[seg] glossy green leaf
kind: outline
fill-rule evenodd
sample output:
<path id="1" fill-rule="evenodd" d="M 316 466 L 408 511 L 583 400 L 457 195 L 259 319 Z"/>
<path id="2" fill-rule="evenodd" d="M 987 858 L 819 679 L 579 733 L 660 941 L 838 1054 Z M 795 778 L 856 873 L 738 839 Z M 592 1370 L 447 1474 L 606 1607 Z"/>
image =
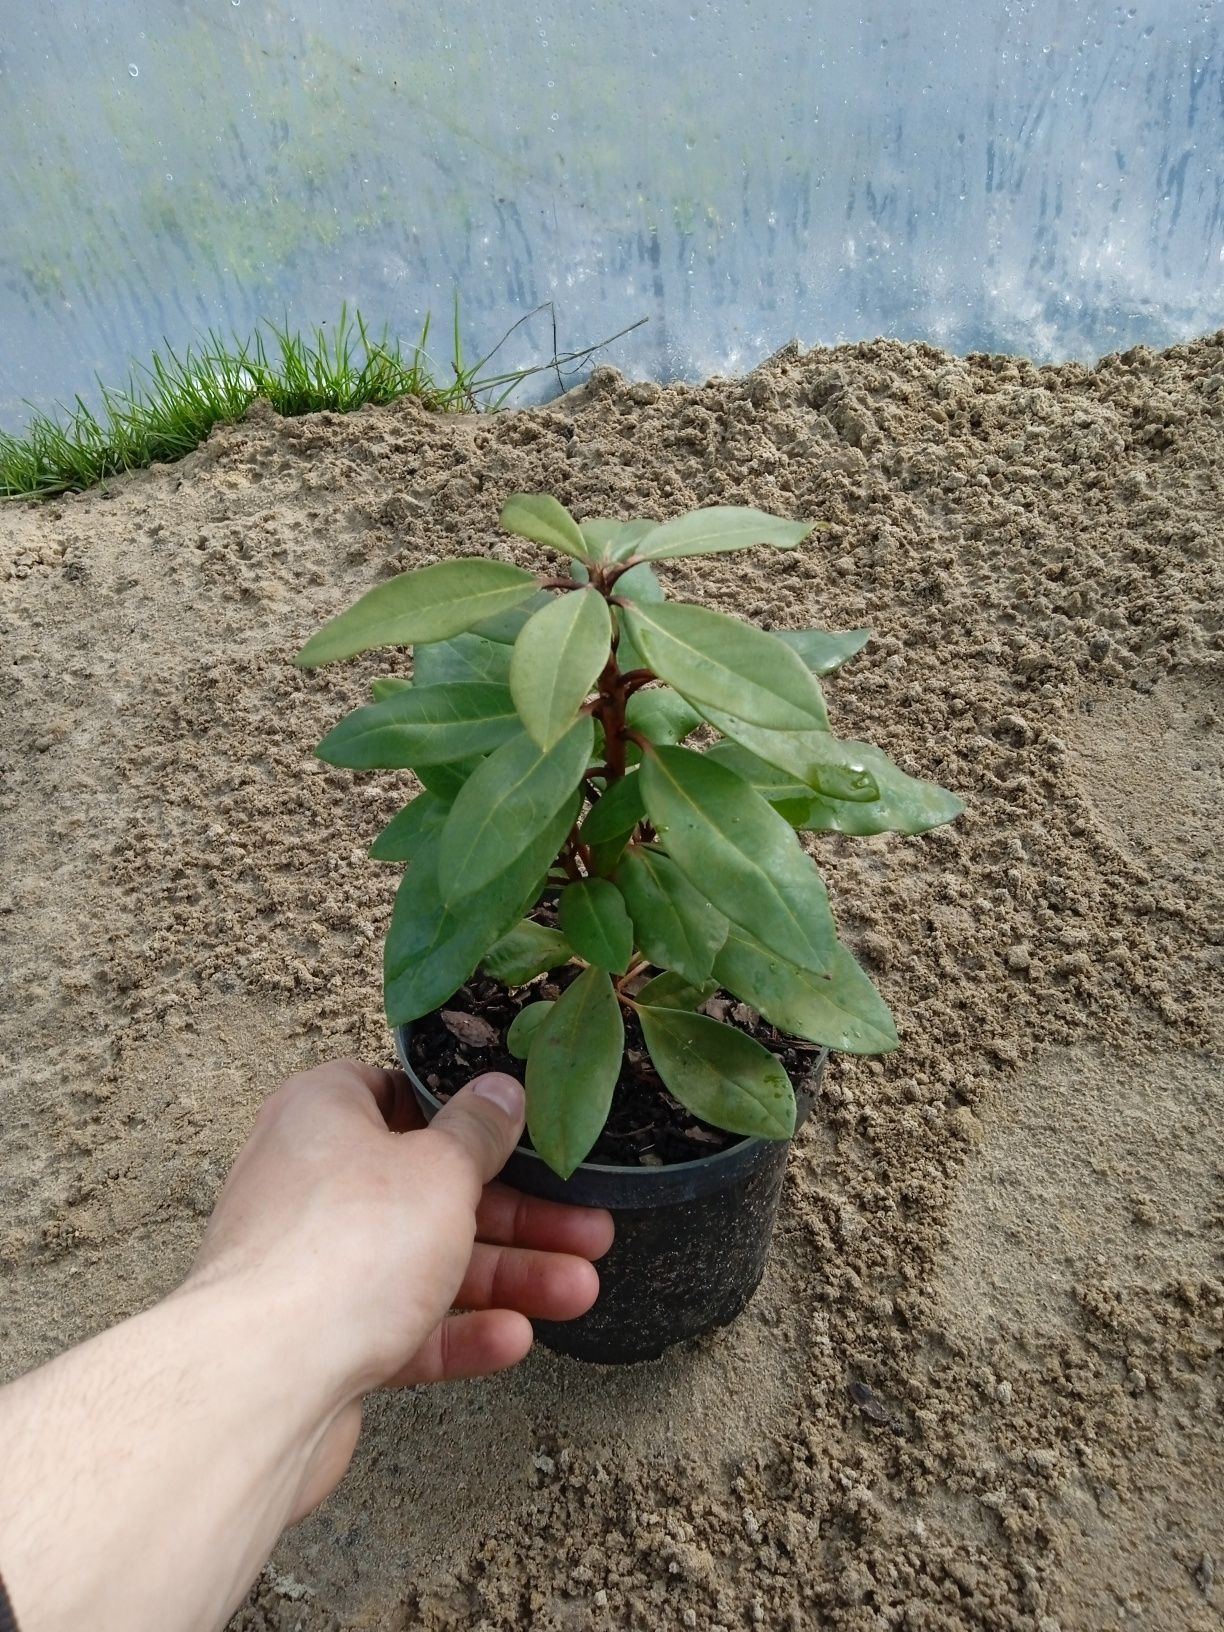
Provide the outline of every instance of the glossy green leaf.
<path id="1" fill-rule="evenodd" d="M 842 943 L 833 945 L 822 971 L 803 970 L 768 950 L 749 933 L 733 924 L 714 964 L 714 974 L 724 988 L 759 1011 L 779 1030 L 843 1051 L 866 1054 L 886 1052 L 898 1046 L 898 1037 L 889 1010 L 865 973 Z"/>
<path id="2" fill-rule="evenodd" d="M 506 1032 L 506 1049 L 515 1059 L 524 1060 L 528 1058 L 533 1040 L 540 1026 L 554 1006 L 554 1000 L 541 1000 L 524 1005 Z"/>
<path id="3" fill-rule="evenodd" d="M 615 974 L 624 973 L 628 968 L 634 945 L 634 931 L 623 897 L 615 885 L 606 879 L 589 878 L 568 885 L 562 890 L 559 903 L 559 920 L 565 937 L 579 957 L 591 964 Z"/>
<path id="4" fill-rule="evenodd" d="M 623 614 L 628 633 L 647 666 L 704 713 L 708 707 L 732 712 L 740 719 L 786 731 L 827 729 L 828 720 L 819 686 L 796 653 L 773 636 L 731 616 L 689 603 L 667 603 L 656 606 L 626 608 Z"/>
<path id="5" fill-rule="evenodd" d="M 629 909 L 637 945 L 652 964 L 676 972 L 692 984 L 700 985 L 710 976 L 715 955 L 727 933 L 727 920 L 665 854 L 636 844 L 627 851 L 614 875 Z"/>
<path id="6" fill-rule="evenodd" d="M 653 687 L 635 693 L 629 700 L 626 711 L 627 724 L 657 744 L 678 744 L 701 724 L 703 716 L 683 698 L 669 688 Z M 631 746 L 637 754 L 636 745 Z"/>
<path id="7" fill-rule="evenodd" d="M 569 729 L 608 659 L 612 629 L 607 601 L 592 588 L 565 592 L 527 621 L 514 646 L 510 666 L 510 690 L 525 728 L 540 747 L 548 749 Z"/>
<path id="8" fill-rule="evenodd" d="M 512 645 L 529 617 L 554 600 L 553 591 L 538 590 L 517 605 L 482 621 L 471 629 L 472 635 L 504 645 Z"/>
<path id="9" fill-rule="evenodd" d="M 475 757 L 450 764 L 428 765 L 423 764 L 416 768 L 416 775 L 428 791 L 434 793 L 449 806 L 454 800 L 468 779 L 483 761 L 483 757 Z"/>
<path id="10" fill-rule="evenodd" d="M 785 820 L 741 777 L 708 757 L 680 747 L 661 747 L 647 755 L 639 772 L 647 813 L 676 865 L 712 905 L 781 955 L 806 968 L 822 970 L 837 937 L 824 883 Z"/>
<path id="11" fill-rule="evenodd" d="M 566 832 L 571 812 L 564 810 L 499 874 L 465 900 L 460 911 L 451 913 L 442 902 L 437 861 L 441 840 L 428 839 L 408 869 L 397 894 L 384 950 L 384 1000 L 389 1023 L 394 1027 L 420 1017 L 446 1001 L 472 973 L 485 953 L 521 917 Z"/>
<path id="12" fill-rule="evenodd" d="M 657 575 L 649 564 L 642 562 L 626 571 L 617 579 L 613 591 L 616 595 L 640 605 L 655 605 L 664 603 L 666 599 L 664 588 Z"/>
<path id="13" fill-rule="evenodd" d="M 779 639 L 796 651 L 808 668 L 818 676 L 825 676 L 835 671 L 865 646 L 871 636 L 872 630 L 863 628 L 844 632 L 830 632 L 819 630 L 774 631 Z"/>
<path id="14" fill-rule="evenodd" d="M 374 647 L 405 646 L 448 639 L 519 603 L 537 591 L 538 579 L 532 574 L 505 562 L 472 558 L 446 561 L 408 572 L 375 587 L 350 608 L 315 633 L 298 654 L 296 661 L 303 668 L 350 658 Z"/>
<path id="15" fill-rule="evenodd" d="M 881 790 L 868 768 L 861 744 L 844 742 L 827 731 L 803 731 L 771 730 L 749 724 L 732 714 L 708 707 L 703 711 L 710 724 L 753 754 L 778 768 L 828 798 L 866 803 L 878 799 Z"/>
<path id="16" fill-rule="evenodd" d="M 879 796 L 875 802 L 862 804 L 840 803 L 816 796 L 800 826 L 815 831 L 833 830 L 856 835 L 870 835 L 888 830 L 915 835 L 955 819 L 965 811 L 965 804 L 955 795 L 940 785 L 905 774 L 878 747 L 862 742 L 848 742 L 843 745 L 854 755 L 877 785 Z"/>
<path id="17" fill-rule="evenodd" d="M 413 861 L 427 839 L 438 836 L 450 806 L 436 795 L 426 791 L 406 804 L 378 835 L 367 852 L 373 860 L 402 863 Z"/>
<path id="18" fill-rule="evenodd" d="M 414 654 L 414 680 L 422 687 L 460 682 L 480 681 L 507 685 L 509 680 L 510 654 L 505 643 L 490 640 L 473 633 L 464 633 L 447 641 L 429 644 L 418 648 Z"/>
<path id="19" fill-rule="evenodd" d="M 816 796 L 811 788 L 789 776 L 779 768 L 768 764 L 734 742 L 720 741 L 705 750 L 707 756 L 738 774 L 753 787 L 794 827 L 801 828 Z"/>
<path id="20" fill-rule="evenodd" d="M 510 987 L 520 986 L 570 960 L 575 951 L 560 931 L 529 918 L 524 918 L 499 939 L 482 958 L 482 967 L 493 978 Z"/>
<path id="21" fill-rule="evenodd" d="M 560 808 L 578 804 L 574 794 L 586 770 L 594 732 L 590 716 L 583 716 L 549 751 L 542 750 L 523 733 L 506 744 L 479 765 L 457 796 L 441 837 L 439 862 L 446 904 L 455 907 L 479 889 L 531 844 L 534 837 Z"/>
<path id="22" fill-rule="evenodd" d="M 580 523 L 580 529 L 592 560 L 602 562 L 627 560 L 632 554 L 638 542 L 658 525 L 651 521 L 622 521 L 603 518 L 591 518 Z"/>
<path id="23" fill-rule="evenodd" d="M 526 1072 L 527 1125 L 535 1149 L 556 1173 L 567 1179 L 592 1149 L 607 1119 L 623 1060 L 624 1030 L 619 1004 L 608 973 L 592 966 L 564 991 L 533 1036 Z"/>
<path id="24" fill-rule="evenodd" d="M 521 724 L 509 689 L 486 681 L 401 689 L 381 702 L 366 705 L 345 716 L 317 747 L 316 756 L 330 764 L 352 769 L 396 768 L 453 762 L 493 750 L 522 733 Z"/>
<path id="25" fill-rule="evenodd" d="M 581 839 L 587 843 L 603 843 L 621 837 L 627 837 L 645 816 L 640 783 L 635 772 L 608 783 L 606 790 L 588 812 L 581 829 Z"/>
<path id="26" fill-rule="evenodd" d="M 793 1087 L 782 1064 L 754 1038 L 708 1017 L 672 1007 L 644 1007 L 634 1004 L 652 1061 L 671 1094 L 693 1114 L 709 1124 L 740 1135 L 785 1140 L 793 1135 L 797 1113 Z"/>
<path id="27" fill-rule="evenodd" d="M 826 797 L 795 783 L 783 770 L 733 744 L 716 744 L 708 753 L 745 777 L 799 830 L 836 831 L 856 836 L 868 836 L 890 831 L 915 835 L 957 818 L 966 808 L 960 799 L 939 785 L 907 775 L 875 746 L 860 742 L 843 742 L 839 744 L 871 778 L 878 796 L 867 803 Z M 796 766 L 809 767 L 801 743 L 792 744 Z M 787 745 L 778 742 L 772 749 L 782 758 Z"/>
<path id="28" fill-rule="evenodd" d="M 411 679 L 393 676 L 386 676 L 374 680 L 371 684 L 371 694 L 374 702 L 381 702 L 396 694 L 411 688 L 413 683 Z"/>
<path id="29" fill-rule="evenodd" d="M 511 495 L 502 508 L 500 519 L 503 528 L 575 559 L 587 559 L 589 550 L 576 521 L 557 499 L 547 494 L 520 494 Z"/>
<path id="30" fill-rule="evenodd" d="M 648 1007 L 661 1008 L 678 1008 L 696 1012 L 718 989 L 718 982 L 713 980 L 695 986 L 673 971 L 664 971 L 644 984 L 635 995 L 634 1002 Z"/>
<path id="31" fill-rule="evenodd" d="M 739 507 L 710 507 L 692 512 L 657 526 L 636 543 L 634 553 L 647 561 L 738 550 L 762 545 L 793 550 L 813 531 L 813 523 L 788 521 L 751 508 Z"/>

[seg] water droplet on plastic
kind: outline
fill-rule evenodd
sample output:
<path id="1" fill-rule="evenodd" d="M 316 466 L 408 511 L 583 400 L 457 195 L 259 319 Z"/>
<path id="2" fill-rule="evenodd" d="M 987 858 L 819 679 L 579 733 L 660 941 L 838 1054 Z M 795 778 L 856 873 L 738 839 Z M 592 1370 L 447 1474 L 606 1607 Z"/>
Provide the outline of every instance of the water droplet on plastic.
<path id="1" fill-rule="evenodd" d="M 131 62 L 128 66 L 128 70 L 130 77 L 135 78 L 139 77 L 139 69 L 137 65 Z"/>

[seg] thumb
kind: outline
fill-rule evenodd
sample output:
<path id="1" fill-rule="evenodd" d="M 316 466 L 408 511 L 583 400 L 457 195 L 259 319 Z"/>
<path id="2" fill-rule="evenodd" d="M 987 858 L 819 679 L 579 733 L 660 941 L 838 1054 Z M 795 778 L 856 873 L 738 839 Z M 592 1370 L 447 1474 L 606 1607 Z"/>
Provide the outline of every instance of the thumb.
<path id="1" fill-rule="evenodd" d="M 443 1130 L 460 1143 L 472 1158 L 480 1174 L 482 1184 L 489 1182 L 497 1175 L 514 1149 L 525 1124 L 525 1098 L 523 1086 L 512 1077 L 501 1073 L 487 1073 L 476 1078 L 451 1098 L 434 1117 L 431 1127 Z"/>

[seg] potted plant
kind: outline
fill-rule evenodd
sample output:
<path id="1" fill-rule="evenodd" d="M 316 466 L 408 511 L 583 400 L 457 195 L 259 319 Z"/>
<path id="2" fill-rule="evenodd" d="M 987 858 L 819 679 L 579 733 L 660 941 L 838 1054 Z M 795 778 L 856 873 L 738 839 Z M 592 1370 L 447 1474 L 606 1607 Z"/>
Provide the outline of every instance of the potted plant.
<path id="1" fill-rule="evenodd" d="M 613 1209 L 618 1227 L 594 1309 L 576 1322 L 538 1327 L 549 1345 L 595 1361 L 636 1361 L 736 1316 L 763 1273 L 788 1147 L 829 1049 L 878 1054 L 898 1045 L 890 1011 L 838 936 L 824 884 L 799 832 L 916 833 L 953 818 L 964 808 L 949 792 L 904 773 L 876 748 L 833 735 L 819 681 L 864 645 L 870 631 L 768 633 L 732 615 L 667 599 L 652 563 L 758 546 L 797 549 L 812 527 L 743 508 L 705 508 L 666 522 L 574 519 L 552 496 L 513 495 L 500 515 L 506 529 L 570 560 L 569 575 L 537 574 L 491 558 L 450 559 L 383 582 L 309 639 L 297 662 L 311 668 L 379 647 L 414 648 L 413 677 L 375 681 L 373 701 L 346 716 L 316 749 L 323 761 L 356 770 L 413 769 L 423 787 L 372 842 L 372 858 L 408 865 L 395 900 L 384 957 L 385 1010 L 426 1117 L 478 1069 L 524 1072 L 528 1135 L 504 1175 L 526 1192 Z"/>

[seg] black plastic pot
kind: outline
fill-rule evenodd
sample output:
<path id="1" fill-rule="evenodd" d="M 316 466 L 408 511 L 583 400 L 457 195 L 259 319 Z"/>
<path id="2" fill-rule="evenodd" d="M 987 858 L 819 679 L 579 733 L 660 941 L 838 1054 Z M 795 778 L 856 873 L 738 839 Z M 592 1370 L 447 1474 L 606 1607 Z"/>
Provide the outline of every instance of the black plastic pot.
<path id="1" fill-rule="evenodd" d="M 615 1215 L 615 1244 L 598 1264 L 601 1293 L 589 1313 L 569 1322 L 534 1321 L 537 1337 L 550 1349 L 577 1358 L 611 1365 L 655 1359 L 673 1344 L 730 1323 L 743 1309 L 762 1278 L 769 1249 L 790 1141 L 746 1139 L 726 1150 L 694 1161 L 656 1168 L 583 1163 L 567 1181 L 558 1177 L 535 1152 L 518 1146 L 503 1170 L 501 1179 L 526 1194 L 576 1205 L 607 1208 Z M 425 1117 L 430 1120 L 441 1104 L 417 1076 L 408 1059 L 409 1025 L 395 1031 L 397 1052 Z M 806 1119 L 827 1058 L 827 1050 L 816 1056 L 806 1084 L 797 1085 L 800 1124 Z"/>

